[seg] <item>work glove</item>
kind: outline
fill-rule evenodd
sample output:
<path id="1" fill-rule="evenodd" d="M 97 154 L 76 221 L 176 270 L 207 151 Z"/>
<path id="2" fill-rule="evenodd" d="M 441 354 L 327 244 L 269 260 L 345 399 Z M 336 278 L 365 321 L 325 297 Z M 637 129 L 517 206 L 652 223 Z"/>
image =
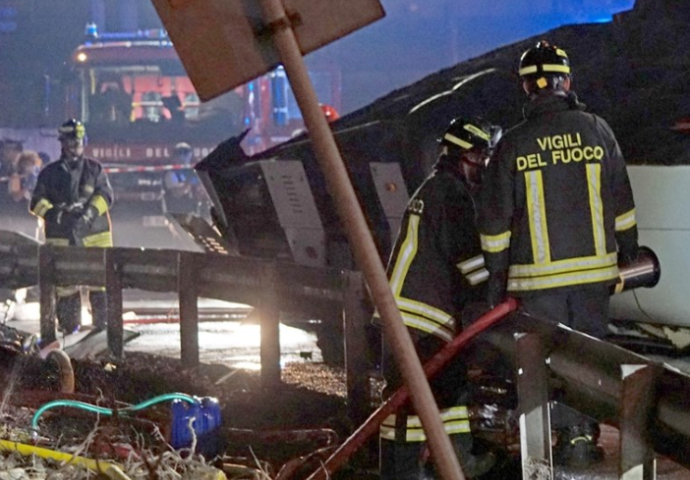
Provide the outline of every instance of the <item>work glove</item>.
<path id="1" fill-rule="evenodd" d="M 487 285 L 487 301 L 492 309 L 507 299 L 507 272 L 503 271 L 498 272 L 492 272 L 489 277 Z"/>
<path id="2" fill-rule="evenodd" d="M 82 238 L 88 234 L 94 221 L 99 215 L 98 209 L 92 205 L 88 205 L 87 207 L 79 211 L 74 211 L 74 222 L 72 227 L 72 231 L 75 237 Z"/>
<path id="3" fill-rule="evenodd" d="M 56 225 L 60 225 L 63 220 L 63 211 L 60 207 L 54 206 L 46 212 L 43 218 L 46 223 Z"/>

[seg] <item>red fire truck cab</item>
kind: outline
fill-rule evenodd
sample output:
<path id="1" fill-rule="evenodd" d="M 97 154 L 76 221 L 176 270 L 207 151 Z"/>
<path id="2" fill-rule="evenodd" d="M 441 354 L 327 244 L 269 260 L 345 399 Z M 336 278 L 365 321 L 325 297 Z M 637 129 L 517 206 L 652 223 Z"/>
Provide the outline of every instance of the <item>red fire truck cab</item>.
<path id="1" fill-rule="evenodd" d="M 86 27 L 88 40 L 74 50 L 69 63 L 75 75 L 66 90 L 66 116 L 80 119 L 86 124 L 88 136 L 86 152 L 109 168 L 118 203 L 131 201 L 158 206 L 162 195 L 162 175 L 175 161 L 174 146 L 181 141 L 190 144 L 194 152 L 193 163 L 205 157 L 219 142 L 250 129 L 242 144 L 248 154 L 256 153 L 286 140 L 303 128 L 301 116 L 283 69 L 279 68 L 208 102 L 201 103 L 165 31 L 153 30 L 132 34 L 110 33 L 99 35 L 94 24 Z M 309 69 L 321 102 L 340 109 L 340 77 L 338 67 L 330 66 Z"/>

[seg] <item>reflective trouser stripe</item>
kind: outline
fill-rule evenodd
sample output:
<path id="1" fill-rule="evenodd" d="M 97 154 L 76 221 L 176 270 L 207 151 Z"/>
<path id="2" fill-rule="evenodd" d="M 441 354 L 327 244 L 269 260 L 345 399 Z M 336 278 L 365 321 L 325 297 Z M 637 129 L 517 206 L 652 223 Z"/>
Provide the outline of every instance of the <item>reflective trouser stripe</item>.
<path id="1" fill-rule="evenodd" d="M 470 433 L 471 430 L 467 406 L 456 406 L 447 409 L 441 410 L 441 418 L 443 422 L 444 429 L 447 434 Z M 422 442 L 427 440 L 419 417 L 415 415 L 408 415 L 404 434 L 405 442 Z M 385 419 L 380 428 L 380 438 L 396 441 L 396 415 L 392 414 Z"/>

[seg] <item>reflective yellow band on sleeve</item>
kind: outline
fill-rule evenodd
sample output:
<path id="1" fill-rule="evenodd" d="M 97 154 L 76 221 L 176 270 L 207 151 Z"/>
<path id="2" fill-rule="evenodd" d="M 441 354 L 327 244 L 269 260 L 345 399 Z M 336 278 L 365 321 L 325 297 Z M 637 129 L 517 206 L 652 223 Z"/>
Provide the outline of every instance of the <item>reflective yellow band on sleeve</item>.
<path id="1" fill-rule="evenodd" d="M 511 232 L 507 231 L 497 235 L 488 235 L 480 234 L 480 239 L 482 250 L 486 252 L 492 253 L 496 253 L 500 252 L 509 248 L 510 244 Z"/>
<path id="2" fill-rule="evenodd" d="M 90 200 L 90 204 L 95 207 L 98 211 L 99 215 L 103 215 L 108 211 L 109 207 L 107 202 L 105 198 L 100 195 L 96 195 Z"/>
<path id="3" fill-rule="evenodd" d="M 635 210 L 634 208 L 629 211 L 615 218 L 615 231 L 619 232 L 624 231 L 635 226 L 636 224 L 636 219 Z"/>
<path id="4" fill-rule="evenodd" d="M 36 204 L 33 209 L 32 213 L 39 217 L 44 218 L 46 213 L 54 206 L 50 201 L 42 197 Z"/>

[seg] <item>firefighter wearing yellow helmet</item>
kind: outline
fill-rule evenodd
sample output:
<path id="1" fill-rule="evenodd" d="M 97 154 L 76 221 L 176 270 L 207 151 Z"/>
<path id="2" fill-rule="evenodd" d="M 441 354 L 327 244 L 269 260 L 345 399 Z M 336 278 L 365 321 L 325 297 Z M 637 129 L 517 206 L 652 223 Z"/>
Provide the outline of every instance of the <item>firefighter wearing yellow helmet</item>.
<path id="1" fill-rule="evenodd" d="M 30 203 L 30 209 L 32 213 L 43 220 L 44 231 L 47 244 L 66 246 L 101 247 L 113 247 L 109 213 L 113 200 L 113 192 L 106 173 L 100 163 L 93 159 L 84 156 L 86 133 L 84 125 L 79 120 L 69 119 L 57 129 L 61 146 L 61 155 L 58 160 L 47 165 L 39 174 Z M 60 329 L 67 333 L 73 333 L 81 327 L 81 302 L 78 287 L 73 287 L 59 287 L 57 294 L 57 316 Z M 105 328 L 106 320 L 106 303 L 105 292 L 101 289 L 93 288 L 90 295 L 94 328 L 99 329 Z"/>
<path id="2" fill-rule="evenodd" d="M 478 203 L 478 226 L 489 273 L 489 302 L 496 306 L 508 294 L 519 298 L 525 311 L 544 320 L 556 322 L 599 338 L 605 337 L 608 329 L 609 286 L 615 284 L 619 276 L 618 261 L 632 261 L 638 253 L 638 240 L 633 195 L 624 159 L 613 132 L 605 120 L 588 112 L 571 89 L 571 67 L 567 52 L 544 40 L 522 54 L 518 71 L 528 100 L 523 110 L 525 120 L 506 132 L 498 144 L 486 172 Z M 597 444 L 599 428 L 596 422 L 560 404 L 553 412 L 554 427 L 560 432 L 553 459 L 560 464 L 587 464 L 602 458 L 602 451 Z"/>

